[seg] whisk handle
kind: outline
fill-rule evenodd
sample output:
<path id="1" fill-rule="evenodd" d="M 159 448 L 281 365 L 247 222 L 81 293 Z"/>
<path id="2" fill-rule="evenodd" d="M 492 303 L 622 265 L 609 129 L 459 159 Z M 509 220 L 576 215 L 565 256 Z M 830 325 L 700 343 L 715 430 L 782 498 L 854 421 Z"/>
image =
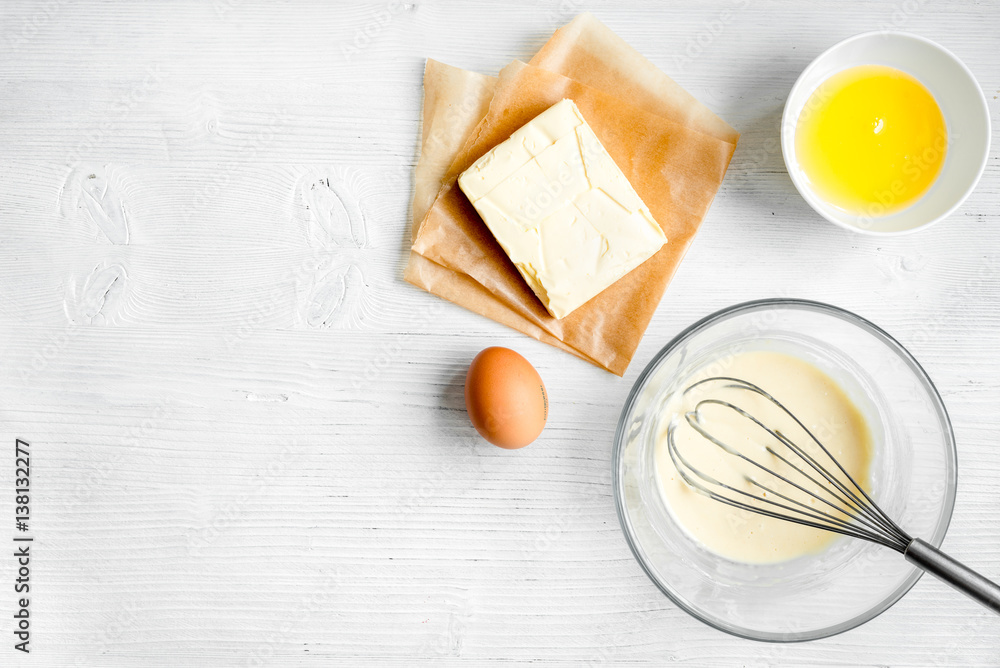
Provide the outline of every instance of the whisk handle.
<path id="1" fill-rule="evenodd" d="M 912 540 L 904 553 L 906 560 L 942 580 L 994 612 L 1000 614 L 1000 586 L 945 554 L 922 539 L 917 538 Z"/>

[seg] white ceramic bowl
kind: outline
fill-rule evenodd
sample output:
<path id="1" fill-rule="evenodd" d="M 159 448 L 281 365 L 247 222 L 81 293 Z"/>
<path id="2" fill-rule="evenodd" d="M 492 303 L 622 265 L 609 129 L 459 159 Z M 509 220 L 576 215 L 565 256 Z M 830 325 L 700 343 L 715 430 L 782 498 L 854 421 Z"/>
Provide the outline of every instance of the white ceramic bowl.
<path id="1" fill-rule="evenodd" d="M 801 195 L 819 214 L 834 224 L 855 231 L 875 235 L 898 235 L 922 229 L 946 217 L 961 205 L 974 188 L 986 165 L 991 135 L 989 115 L 985 96 L 971 71 L 947 49 L 920 36 L 899 32 L 879 31 L 860 34 L 838 43 L 819 56 L 805 69 L 791 89 L 783 113 L 781 129 L 782 152 L 788 173 Z M 830 204 L 817 195 L 808 182 L 795 154 L 795 136 L 797 121 L 808 99 L 818 86 L 835 73 L 860 65 L 886 65 L 906 72 L 918 79 L 935 97 L 946 122 L 948 137 L 948 147 L 944 164 L 934 184 L 919 200 L 902 211 L 883 216 L 850 213 Z"/>

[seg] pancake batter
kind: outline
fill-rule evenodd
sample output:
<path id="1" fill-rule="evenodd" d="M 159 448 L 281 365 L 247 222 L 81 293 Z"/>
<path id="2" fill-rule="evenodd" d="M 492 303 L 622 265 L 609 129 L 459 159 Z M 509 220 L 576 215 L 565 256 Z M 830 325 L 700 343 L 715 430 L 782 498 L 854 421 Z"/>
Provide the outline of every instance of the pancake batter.
<path id="1" fill-rule="evenodd" d="M 747 411 L 772 428 L 778 430 L 815 457 L 828 471 L 837 469 L 796 423 L 764 398 L 745 390 L 727 388 L 713 381 L 669 403 L 658 428 L 655 456 L 656 470 L 665 503 L 679 524 L 700 544 L 723 557 L 746 563 L 776 563 L 825 549 L 838 535 L 729 506 L 699 493 L 681 478 L 667 448 L 667 431 L 672 419 L 678 421 L 674 439 L 680 454 L 693 467 L 725 484 L 758 495 L 765 494 L 746 479 L 749 475 L 776 491 L 826 510 L 830 508 L 708 441 L 684 420 L 684 415 L 700 400 L 708 398 L 727 400 Z M 685 387 L 708 376 L 730 376 L 754 383 L 783 403 L 824 445 L 854 479 L 866 486 L 871 455 L 871 436 L 863 416 L 835 381 L 815 366 L 795 356 L 769 351 L 751 351 L 734 354 L 693 375 Z M 708 405 L 701 409 L 702 423 L 708 432 L 734 449 L 810 489 L 818 490 L 764 448 L 775 439 L 730 409 Z M 788 449 L 777 445 L 778 452 L 789 454 Z"/>

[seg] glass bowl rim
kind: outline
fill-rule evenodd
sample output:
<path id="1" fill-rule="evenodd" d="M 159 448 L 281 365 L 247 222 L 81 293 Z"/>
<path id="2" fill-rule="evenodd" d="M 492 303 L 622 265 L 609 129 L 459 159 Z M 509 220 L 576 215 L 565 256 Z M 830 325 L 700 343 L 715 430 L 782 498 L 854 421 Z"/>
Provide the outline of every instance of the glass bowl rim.
<path id="1" fill-rule="evenodd" d="M 951 467 L 950 483 L 934 535 L 923 539 L 940 548 L 953 515 L 958 483 L 957 449 L 951 420 L 939 392 L 927 373 L 909 351 L 893 337 L 875 324 L 845 309 L 818 301 L 789 298 L 769 298 L 738 303 L 713 312 L 685 328 L 657 352 L 638 376 L 623 406 L 616 430 L 612 458 L 613 494 L 620 526 L 632 554 L 649 579 L 677 606 L 695 618 L 716 629 L 746 639 L 777 643 L 800 642 L 830 637 L 857 627 L 881 614 L 905 595 L 924 573 L 916 568 L 900 585 L 874 606 L 847 620 L 827 627 L 792 633 L 771 633 L 748 629 L 711 617 L 678 596 L 654 576 L 637 546 L 637 541 L 626 513 L 621 476 L 621 467 L 626 421 L 646 383 L 658 366 L 680 343 L 720 321 L 745 312 L 776 308 L 800 309 L 832 316 L 859 327 L 879 339 L 902 358 L 924 385 L 942 420 L 947 458 Z"/>

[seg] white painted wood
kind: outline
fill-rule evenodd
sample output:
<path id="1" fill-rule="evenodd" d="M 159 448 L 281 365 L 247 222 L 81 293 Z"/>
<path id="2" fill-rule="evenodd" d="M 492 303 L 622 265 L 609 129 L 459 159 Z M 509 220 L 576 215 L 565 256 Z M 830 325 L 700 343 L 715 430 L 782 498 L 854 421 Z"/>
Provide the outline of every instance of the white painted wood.
<path id="1" fill-rule="evenodd" d="M 0 664 L 34 666 L 331 665 L 440 663 L 766 665 L 1000 665 L 1000 621 L 927 577 L 880 619 L 836 638 L 793 646 L 764 645 L 725 636 L 692 619 L 659 594 L 630 556 L 615 517 L 609 474 L 612 433 L 628 388 L 655 351 L 692 320 L 737 301 L 777 295 L 827 300 L 871 319 L 898 337 L 928 369 L 951 411 L 959 444 L 961 486 L 946 549 L 995 579 L 1000 551 L 1000 165 L 995 147 L 980 187 L 950 220 L 918 235 L 885 241 L 854 236 L 820 220 L 794 192 L 777 149 L 777 125 L 786 92 L 809 59 L 845 36 L 882 26 L 909 30 L 943 43 L 969 65 L 987 92 L 997 140 L 1000 81 L 1000 5 L 977 2 L 583 2 L 268 2 L 225 0 L 143 3 L 4 0 L 0 10 L 0 443 L 32 442 L 32 655 L 12 651 L 13 559 L 0 557 Z M 624 380 L 411 288 L 402 281 L 424 57 L 492 73 L 512 58 L 528 58 L 557 26 L 589 9 L 744 133 L 732 167 L 699 237 L 672 283 Z M 478 440 L 464 415 L 461 381 L 472 355 L 491 343 L 515 347 L 536 364 L 553 398 L 550 422 L 541 441 L 522 451 L 505 453 Z M 0 519 L 13 516 L 13 459 L 0 458 Z"/>

